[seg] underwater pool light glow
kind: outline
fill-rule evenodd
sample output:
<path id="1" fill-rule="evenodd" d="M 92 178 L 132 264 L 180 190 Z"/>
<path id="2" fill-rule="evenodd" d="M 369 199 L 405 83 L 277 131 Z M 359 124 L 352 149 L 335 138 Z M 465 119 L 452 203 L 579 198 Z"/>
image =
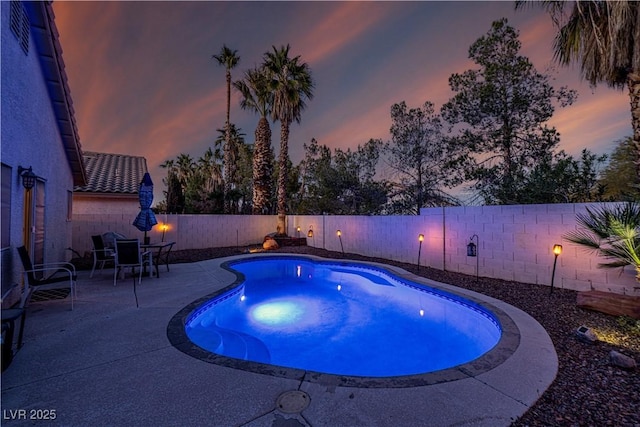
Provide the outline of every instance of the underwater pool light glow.
<path id="1" fill-rule="evenodd" d="M 251 317 L 256 321 L 263 324 L 271 326 L 277 326 L 295 323 L 297 321 L 303 316 L 304 310 L 301 305 L 290 301 L 271 301 L 255 306 L 251 311 Z"/>

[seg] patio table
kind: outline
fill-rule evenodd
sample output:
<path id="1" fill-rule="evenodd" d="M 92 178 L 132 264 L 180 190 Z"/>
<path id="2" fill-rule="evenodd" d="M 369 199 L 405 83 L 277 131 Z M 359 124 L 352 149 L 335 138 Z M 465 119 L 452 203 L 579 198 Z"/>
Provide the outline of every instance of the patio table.
<path id="1" fill-rule="evenodd" d="M 144 244 L 140 245 L 141 249 L 153 252 L 152 257 L 153 265 L 155 266 L 156 276 L 159 279 L 159 265 L 163 262 L 166 266 L 169 272 L 169 256 L 172 248 L 175 242 L 171 242 L 163 242 Z"/>

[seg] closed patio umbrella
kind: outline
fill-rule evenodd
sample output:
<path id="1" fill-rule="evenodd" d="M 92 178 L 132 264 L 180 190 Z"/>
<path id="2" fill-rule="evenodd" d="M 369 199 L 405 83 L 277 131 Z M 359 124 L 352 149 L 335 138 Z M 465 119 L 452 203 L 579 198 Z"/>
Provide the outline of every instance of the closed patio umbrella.
<path id="1" fill-rule="evenodd" d="M 144 231 L 144 243 L 148 244 L 147 232 L 151 230 L 157 223 L 157 221 L 153 212 L 150 208 L 153 200 L 153 183 L 149 173 L 145 173 L 139 189 L 139 201 L 141 210 L 132 224 L 141 231 Z"/>

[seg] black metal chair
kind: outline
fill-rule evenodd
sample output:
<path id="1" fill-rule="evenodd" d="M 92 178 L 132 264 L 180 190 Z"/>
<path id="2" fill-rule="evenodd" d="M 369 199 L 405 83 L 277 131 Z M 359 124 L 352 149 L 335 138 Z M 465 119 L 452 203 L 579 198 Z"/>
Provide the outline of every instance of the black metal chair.
<path id="1" fill-rule="evenodd" d="M 98 264 L 100 264 L 100 270 L 102 271 L 106 263 L 113 263 L 115 268 L 115 254 L 113 249 L 107 248 L 105 246 L 101 235 L 92 235 L 93 251 L 92 251 L 94 260 L 93 267 L 90 276 L 91 279 L 94 274 L 95 269 Z"/>
<path id="2" fill-rule="evenodd" d="M 114 286 L 116 285 L 117 278 L 122 268 L 130 267 L 132 272 L 134 284 L 134 293 L 136 300 L 136 306 L 138 306 L 138 302 L 136 290 L 135 270 L 138 266 L 140 269 L 138 276 L 138 284 L 141 283 L 142 275 L 145 264 L 147 264 L 151 270 L 153 266 L 151 257 L 152 253 L 148 251 L 146 252 L 141 252 L 140 245 L 140 241 L 137 239 L 119 239 L 115 241 L 115 251 Z"/>
<path id="3" fill-rule="evenodd" d="M 76 290 L 77 276 L 74 264 L 66 262 L 59 262 L 33 265 L 25 246 L 22 246 L 17 249 L 23 265 L 24 270 L 25 282 L 22 297 L 22 305 L 26 306 L 35 288 L 47 287 L 50 285 L 67 282 L 69 283 L 72 311 L 73 308 Z"/>

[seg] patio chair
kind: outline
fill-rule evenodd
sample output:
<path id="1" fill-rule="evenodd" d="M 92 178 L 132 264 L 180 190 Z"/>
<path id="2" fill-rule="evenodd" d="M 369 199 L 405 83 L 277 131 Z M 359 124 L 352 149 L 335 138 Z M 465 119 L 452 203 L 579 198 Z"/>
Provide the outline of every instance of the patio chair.
<path id="1" fill-rule="evenodd" d="M 25 246 L 20 246 L 17 250 L 21 259 L 24 269 L 25 283 L 22 298 L 22 306 L 26 306 L 35 288 L 49 287 L 49 285 L 68 282 L 70 291 L 71 301 L 71 309 L 73 309 L 77 279 L 77 273 L 73 264 L 66 262 L 62 262 L 39 264 L 33 265 Z"/>
<path id="2" fill-rule="evenodd" d="M 110 232 L 103 233 L 101 236 L 104 244 L 105 248 L 115 250 L 115 241 L 119 239 L 128 239 L 128 237 L 119 233 L 110 231 Z"/>
<path id="3" fill-rule="evenodd" d="M 12 362 L 14 357 L 22 346 L 23 336 L 26 317 L 26 311 L 20 302 L 18 306 L 1 310 L 1 335 L 2 339 L 1 344 L 1 360 L 0 358 L 1 371 L 4 372 Z M 14 336 L 16 328 L 16 321 L 20 319 L 20 326 L 17 339 L 16 350 L 13 350 L 14 342 Z M 6 295 L 10 294 L 13 289 L 19 285 L 15 284 L 2 297 L 4 302 Z"/>
<path id="4" fill-rule="evenodd" d="M 117 278 L 122 268 L 130 267 L 132 272 L 134 284 L 134 293 L 136 300 L 136 306 L 138 306 L 138 302 L 136 290 L 135 270 L 138 266 L 140 269 L 138 276 L 138 283 L 141 283 L 142 275 L 145 264 L 149 265 L 150 271 L 152 267 L 151 252 L 141 252 L 140 245 L 140 241 L 137 239 L 119 239 L 115 241 L 115 251 L 114 286 L 116 286 Z"/>
<path id="5" fill-rule="evenodd" d="M 93 260 L 94 258 L 93 267 L 90 276 L 91 279 L 93 277 L 96 266 L 100 263 L 100 270 L 102 271 L 106 263 L 113 263 L 115 267 L 115 254 L 113 250 L 105 247 L 103 240 L 101 235 L 93 235 L 91 236 L 93 243 Z"/>

